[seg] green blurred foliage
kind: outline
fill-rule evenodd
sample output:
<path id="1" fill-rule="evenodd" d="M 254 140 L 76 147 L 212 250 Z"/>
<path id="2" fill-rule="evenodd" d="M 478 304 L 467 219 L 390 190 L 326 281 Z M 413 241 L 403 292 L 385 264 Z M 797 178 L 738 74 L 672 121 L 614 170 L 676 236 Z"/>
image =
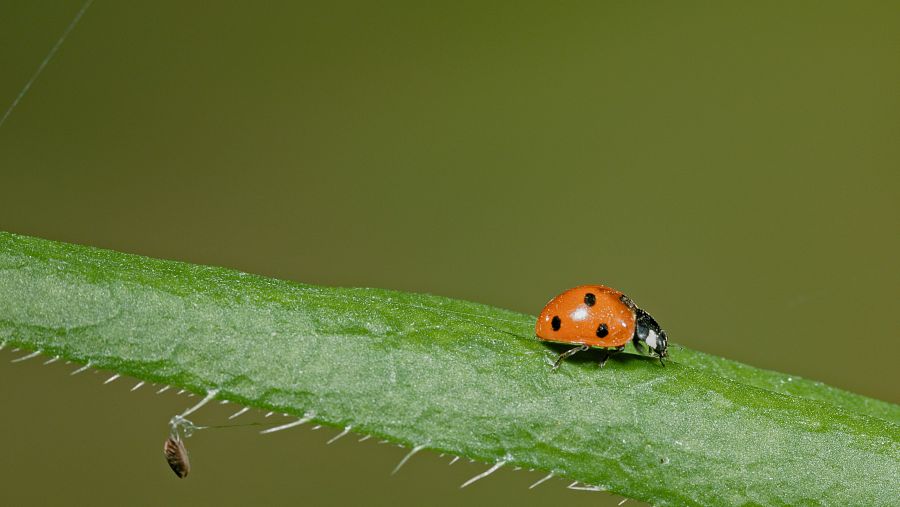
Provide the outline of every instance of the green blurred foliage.
<path id="1" fill-rule="evenodd" d="M 255 3 L 100 2 L 94 5 L 0 131 L 0 230 L 239 269 L 317 284 L 371 286 L 437 293 L 535 314 L 549 297 L 574 284 L 601 282 L 623 289 L 661 321 L 674 341 L 751 364 L 797 374 L 888 401 L 900 402 L 896 382 L 887 382 L 899 352 L 897 315 L 898 115 L 900 13 L 893 2 L 757 2 L 746 4 L 523 3 Z M 398 477 L 386 477 L 398 453 L 375 446 L 323 446 L 324 435 L 299 431 L 286 449 L 251 437 L 240 445 L 224 435 L 210 440 L 208 471 L 175 486 L 158 453 L 165 420 L 187 402 L 99 387 L 32 364 L 0 367 L 0 403 L 21 418 L 4 419 L 0 430 L 18 436 L 0 469 L 16 485 L 12 500 L 35 498 L 29 480 L 65 485 L 38 493 L 48 503 L 88 499 L 118 505 L 125 494 L 159 500 L 245 503 L 265 491 L 274 500 L 341 504 L 360 498 L 381 504 L 462 503 L 618 502 L 615 498 L 566 490 L 558 482 L 525 491 L 532 478 L 507 472 L 457 494 L 457 483 L 482 469 L 448 469 L 426 456 Z M 79 1 L 33 2 L 6 0 L 0 4 L 0 108 L 10 103 L 78 9 Z M 84 455 L 72 441 L 100 442 Z M 230 491 L 237 478 L 252 486 Z M 231 444 L 242 446 L 238 465 Z"/>

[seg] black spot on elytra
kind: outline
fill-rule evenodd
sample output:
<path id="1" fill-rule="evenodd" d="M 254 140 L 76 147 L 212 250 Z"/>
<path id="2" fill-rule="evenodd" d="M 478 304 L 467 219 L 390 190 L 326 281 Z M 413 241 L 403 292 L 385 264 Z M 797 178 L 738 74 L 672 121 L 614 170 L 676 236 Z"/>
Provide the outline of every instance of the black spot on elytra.
<path id="1" fill-rule="evenodd" d="M 598 337 L 602 338 L 606 337 L 609 333 L 609 331 L 607 325 L 608 324 L 602 323 L 598 326 L 596 333 Z"/>
<path id="2" fill-rule="evenodd" d="M 554 316 L 551 321 L 551 326 L 554 331 L 558 331 L 560 329 L 561 325 L 561 320 L 558 316 Z"/>
<path id="3" fill-rule="evenodd" d="M 588 306 L 593 306 L 596 302 L 596 298 L 595 294 L 591 293 L 587 293 L 584 297 L 584 304 Z"/>

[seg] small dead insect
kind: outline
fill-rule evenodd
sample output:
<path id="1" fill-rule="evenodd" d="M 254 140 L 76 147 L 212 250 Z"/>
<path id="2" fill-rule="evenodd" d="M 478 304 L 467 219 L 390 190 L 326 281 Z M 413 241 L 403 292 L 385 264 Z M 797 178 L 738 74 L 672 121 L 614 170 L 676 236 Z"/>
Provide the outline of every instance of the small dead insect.
<path id="1" fill-rule="evenodd" d="M 190 463 L 188 453 L 180 436 L 176 433 L 168 438 L 164 444 L 164 453 L 167 461 L 170 467 L 179 478 L 184 478 L 190 473 Z"/>

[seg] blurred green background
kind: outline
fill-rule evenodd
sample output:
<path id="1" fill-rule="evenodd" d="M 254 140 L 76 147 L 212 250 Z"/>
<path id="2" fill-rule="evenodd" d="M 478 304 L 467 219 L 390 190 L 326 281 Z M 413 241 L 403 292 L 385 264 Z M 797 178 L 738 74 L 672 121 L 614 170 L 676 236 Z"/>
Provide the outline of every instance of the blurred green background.
<path id="1" fill-rule="evenodd" d="M 0 229 L 158 257 L 217 265 L 314 284 L 382 287 L 447 295 L 535 314 L 552 295 L 579 283 L 605 283 L 624 290 L 662 322 L 674 342 L 758 366 L 790 372 L 894 403 L 900 401 L 897 379 L 898 193 L 900 158 L 900 10 L 895 2 L 608 3 L 385 2 L 113 2 L 97 0 L 0 131 Z M 195 472 L 183 482 L 171 475 L 160 453 L 168 419 L 194 400 L 144 389 L 130 394 L 131 379 L 101 386 L 101 375 L 67 376 L 73 366 L 7 362 L 20 355 L 5 350 L 0 357 L 1 504 L 123 505 L 198 504 L 410 505 L 519 504 L 616 505 L 621 496 L 568 490 L 563 479 L 526 489 L 543 474 L 504 470 L 462 491 L 457 486 L 486 467 L 418 454 L 395 477 L 388 474 L 406 451 L 348 437 L 326 447 L 335 431 L 299 429 L 262 438 L 252 427 L 202 433 L 189 440 Z M 7 108 L 80 7 L 80 1 L 1 1 L 0 6 L 0 107 Z M 235 408 L 215 407 L 205 422 L 221 422 Z"/>

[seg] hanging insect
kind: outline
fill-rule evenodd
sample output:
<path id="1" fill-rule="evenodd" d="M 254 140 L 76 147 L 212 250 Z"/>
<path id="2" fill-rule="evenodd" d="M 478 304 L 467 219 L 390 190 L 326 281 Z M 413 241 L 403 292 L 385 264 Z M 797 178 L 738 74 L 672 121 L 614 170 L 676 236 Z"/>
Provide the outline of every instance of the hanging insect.
<path id="1" fill-rule="evenodd" d="M 180 478 L 184 478 L 189 474 L 191 467 L 188 453 L 182 439 L 175 430 L 164 443 L 164 454 L 169 465 L 173 472 Z"/>

